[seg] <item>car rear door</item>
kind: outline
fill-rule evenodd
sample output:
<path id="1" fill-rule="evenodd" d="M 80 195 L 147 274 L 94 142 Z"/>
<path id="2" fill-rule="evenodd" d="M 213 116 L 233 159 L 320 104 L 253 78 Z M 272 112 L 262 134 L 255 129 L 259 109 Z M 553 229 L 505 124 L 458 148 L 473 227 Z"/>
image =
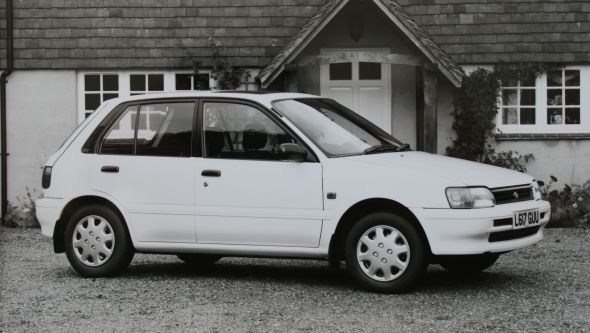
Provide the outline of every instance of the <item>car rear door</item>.
<path id="1" fill-rule="evenodd" d="M 283 161 L 278 155 L 278 146 L 282 143 L 297 142 L 296 138 L 266 110 L 253 104 L 239 100 L 201 100 L 199 125 L 203 144 L 203 157 L 199 160 L 195 186 L 195 199 L 197 244 L 214 244 L 272 246 L 319 247 L 323 213 L 322 188 L 322 165 L 311 159 L 305 162 Z"/>
<path id="2" fill-rule="evenodd" d="M 195 167 L 196 159 L 192 157 L 196 108 L 196 100 L 153 100 L 126 105 L 107 130 L 98 148 L 90 171 L 93 189 L 104 193 L 118 202 L 127 213 L 128 223 L 137 241 L 145 242 L 196 243 L 193 208 L 194 196 Z"/>

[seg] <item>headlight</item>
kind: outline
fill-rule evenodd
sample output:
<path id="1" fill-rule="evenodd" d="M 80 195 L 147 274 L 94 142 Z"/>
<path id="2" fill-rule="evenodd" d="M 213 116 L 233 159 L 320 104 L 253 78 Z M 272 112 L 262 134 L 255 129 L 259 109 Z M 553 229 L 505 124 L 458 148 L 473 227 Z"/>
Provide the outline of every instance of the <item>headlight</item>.
<path id="1" fill-rule="evenodd" d="M 540 200 L 542 196 L 541 193 L 539 185 L 536 180 L 534 180 L 532 185 L 534 198 L 536 200 Z"/>
<path id="2" fill-rule="evenodd" d="M 495 206 L 495 200 L 493 195 L 489 189 L 484 187 L 473 187 L 469 188 L 447 188 L 446 195 L 451 208 L 456 209 L 484 208 L 493 207 Z"/>

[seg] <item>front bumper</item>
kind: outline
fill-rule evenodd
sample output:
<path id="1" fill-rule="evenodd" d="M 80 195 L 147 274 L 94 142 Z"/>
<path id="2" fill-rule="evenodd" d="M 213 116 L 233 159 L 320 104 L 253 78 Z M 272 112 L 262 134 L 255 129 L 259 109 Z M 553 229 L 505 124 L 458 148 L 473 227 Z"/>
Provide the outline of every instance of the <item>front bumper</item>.
<path id="1" fill-rule="evenodd" d="M 547 201 L 537 200 L 500 205 L 491 208 L 475 209 L 411 209 L 422 225 L 428 239 L 432 253 L 436 255 L 466 255 L 503 252 L 510 251 L 526 247 L 543 240 L 543 231 L 550 218 L 551 208 Z M 540 223 L 536 226 L 516 230 L 512 233 L 513 225 L 494 226 L 494 220 L 512 219 L 514 212 L 538 208 L 541 214 Z"/>
<path id="2" fill-rule="evenodd" d="M 46 198 L 42 198 L 35 201 L 36 216 L 41 226 L 41 233 L 45 236 L 49 237 L 53 237 L 55 227 L 56 223 L 60 216 L 64 205 L 64 199 Z"/>

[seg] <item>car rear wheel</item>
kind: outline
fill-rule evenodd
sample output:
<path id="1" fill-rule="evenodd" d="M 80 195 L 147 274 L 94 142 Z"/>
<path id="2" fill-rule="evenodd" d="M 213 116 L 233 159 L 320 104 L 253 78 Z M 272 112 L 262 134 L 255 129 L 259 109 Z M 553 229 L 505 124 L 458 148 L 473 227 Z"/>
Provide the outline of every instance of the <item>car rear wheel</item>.
<path id="1" fill-rule="evenodd" d="M 73 268 L 83 276 L 88 277 L 104 277 L 116 275 L 128 266 L 134 255 L 125 226 L 118 214 L 108 207 L 97 205 L 81 207 L 70 217 L 66 228 L 65 241 L 66 255 Z"/>
<path id="2" fill-rule="evenodd" d="M 480 272 L 492 266 L 498 259 L 500 255 L 488 253 L 489 254 L 473 255 L 449 256 L 443 256 L 439 258 L 439 263 L 442 267 L 451 272 L 464 274 L 467 273 L 475 273 Z"/>
<path id="3" fill-rule="evenodd" d="M 354 280 L 363 288 L 370 291 L 385 293 L 398 293 L 406 291 L 416 285 L 426 268 L 426 258 L 427 252 L 420 235 L 411 223 L 401 216 L 385 212 L 369 214 L 352 227 L 347 237 L 345 245 L 345 254 L 347 266 Z"/>
<path id="4" fill-rule="evenodd" d="M 181 254 L 177 254 L 177 257 L 186 263 L 192 265 L 203 265 L 212 264 L 216 262 L 222 258 L 222 257 L 217 255 L 201 254 L 191 254 L 183 253 Z"/>

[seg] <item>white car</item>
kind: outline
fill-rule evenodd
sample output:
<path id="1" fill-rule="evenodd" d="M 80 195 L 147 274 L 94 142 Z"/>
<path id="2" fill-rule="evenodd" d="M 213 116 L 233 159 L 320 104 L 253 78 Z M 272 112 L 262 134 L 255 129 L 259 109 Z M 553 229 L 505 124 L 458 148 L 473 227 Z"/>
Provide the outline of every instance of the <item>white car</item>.
<path id="1" fill-rule="evenodd" d="M 501 168 L 415 151 L 350 110 L 331 100 L 311 95 L 288 93 L 193 92 L 138 96 L 109 100 L 80 125 L 45 165 L 42 178 L 43 196 L 35 204 L 43 235 L 53 238 L 55 253 L 65 252 L 71 264 L 81 275 L 91 277 L 115 275 L 128 266 L 135 252 L 175 254 L 186 262 L 197 265 L 209 264 L 225 256 L 246 256 L 324 259 L 334 264 L 344 261 L 353 278 L 363 288 L 379 292 L 401 292 L 415 285 L 429 263 L 437 263 L 450 270 L 462 272 L 480 271 L 491 266 L 501 254 L 537 243 L 543 238 L 543 230 L 550 217 L 550 204 L 542 199 L 534 177 Z"/>

